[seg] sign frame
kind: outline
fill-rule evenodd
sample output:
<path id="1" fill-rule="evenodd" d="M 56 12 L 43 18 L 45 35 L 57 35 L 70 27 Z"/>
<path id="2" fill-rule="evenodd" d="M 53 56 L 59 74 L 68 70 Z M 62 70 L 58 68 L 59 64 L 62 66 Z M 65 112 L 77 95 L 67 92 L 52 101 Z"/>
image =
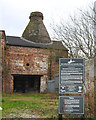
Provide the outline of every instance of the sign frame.
<path id="1" fill-rule="evenodd" d="M 59 117 L 62 118 L 62 115 L 65 114 L 77 114 L 75 115 L 79 114 L 84 115 L 85 111 L 85 84 L 84 86 L 85 78 L 85 60 L 81 58 L 61 58 L 59 59 L 59 109 L 58 107 L 59 113 Z M 70 100 L 70 96 L 71 97 L 75 98 L 73 100 L 73 104 L 71 100 Z M 63 99 L 64 98 L 69 98 L 69 103 L 71 104 L 66 104 L 68 103 L 68 99 Z M 61 106 L 65 106 L 65 109 L 61 108 Z M 75 104 L 75 99 L 77 100 L 77 104 Z M 65 90 L 65 92 L 63 92 L 60 90 Z M 62 83 L 61 80 L 61 76 L 62 78 Z M 61 65 L 61 61 L 62 59 L 62 63 Z M 62 98 L 63 100 L 61 100 L 60 99 L 61 98 Z M 65 112 L 61 112 L 63 111 L 65 110 Z M 81 85 L 82 89 L 80 87 Z M 78 93 L 77 91 L 78 89 Z M 63 102 L 63 101 L 64 100 L 64 103 Z M 64 60 L 66 61 L 63 61 Z M 76 112 L 77 111 L 79 112 Z"/>
<path id="2" fill-rule="evenodd" d="M 80 96 L 59 96 L 59 114 L 71 114 L 69 115 L 73 114 L 77 115 L 78 114 L 83 115 L 85 113 L 85 109 L 84 105 L 85 105 L 84 95 Z M 68 98 L 68 97 L 81 98 L 82 98 L 83 103 L 82 106 L 83 106 L 82 109 L 83 112 L 81 113 L 61 113 L 60 110 L 60 98 Z"/>

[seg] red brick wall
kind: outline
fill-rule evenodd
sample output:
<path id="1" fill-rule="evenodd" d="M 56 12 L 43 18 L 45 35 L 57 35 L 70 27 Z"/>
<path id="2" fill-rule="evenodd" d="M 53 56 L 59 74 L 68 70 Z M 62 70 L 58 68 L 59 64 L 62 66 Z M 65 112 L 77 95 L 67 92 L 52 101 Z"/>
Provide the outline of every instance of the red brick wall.
<path id="1" fill-rule="evenodd" d="M 6 68 L 5 62 L 6 64 L 5 59 L 6 61 L 5 57 L 6 53 L 5 55 L 5 50 L 6 46 L 5 41 L 6 40 L 5 37 L 5 32 L 1 30 L 0 33 L 0 64 L 1 62 L 0 67 L 0 87 L 1 91 L 0 89 L 1 93 L 3 88 L 4 88 L 3 83 L 4 82 L 3 79 L 4 81 L 6 76 L 5 71 L 6 71 L 5 66 Z"/>
<path id="2" fill-rule="evenodd" d="M 40 92 L 47 92 L 47 82 L 48 78 L 50 80 L 54 79 L 54 74 L 58 73 L 59 71 L 59 65 L 60 64 L 56 63 L 56 56 L 57 54 L 61 54 L 63 57 L 67 57 L 67 51 L 56 51 L 47 49 L 35 48 L 24 47 L 10 46 L 6 46 L 6 78 L 4 78 L 3 83 L 4 87 L 3 91 L 6 92 L 10 93 L 13 92 L 13 78 L 12 74 L 20 74 L 38 75 L 42 75 L 41 79 L 40 88 Z"/>
<path id="3" fill-rule="evenodd" d="M 34 48 L 22 47 L 11 46 L 7 46 L 6 49 L 6 62 L 7 76 L 6 80 L 7 82 L 5 83 L 6 85 L 7 86 L 5 91 L 7 90 L 8 92 L 12 92 L 13 90 L 13 78 L 11 74 L 21 74 L 38 75 L 42 75 L 44 76 L 40 79 L 42 79 L 41 90 L 39 91 L 43 92 L 46 91 L 47 87 L 46 85 L 44 86 L 43 87 L 42 84 L 43 84 L 47 83 L 48 77 L 48 59 L 49 51 L 47 50 Z M 43 91 L 42 91 L 42 87 L 45 90 Z"/>

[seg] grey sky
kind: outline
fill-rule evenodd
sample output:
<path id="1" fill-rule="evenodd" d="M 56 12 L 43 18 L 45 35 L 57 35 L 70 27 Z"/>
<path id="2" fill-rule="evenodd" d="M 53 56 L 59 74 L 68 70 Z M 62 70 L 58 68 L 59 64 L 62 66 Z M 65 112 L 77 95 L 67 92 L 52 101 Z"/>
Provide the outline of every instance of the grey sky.
<path id="1" fill-rule="evenodd" d="M 29 21 L 29 16 L 31 12 L 38 11 L 42 12 L 44 16 L 44 23 L 47 28 L 49 33 L 50 33 L 50 31 L 49 26 L 52 21 L 53 20 L 57 22 L 62 18 L 66 20 L 68 16 L 74 12 L 77 8 L 82 9 L 80 8 L 85 8 L 90 4 L 88 3 L 92 3 L 96 0 L 0 0 L 0 30 L 5 30 L 6 34 L 6 35 L 21 36 L 25 28 Z"/>

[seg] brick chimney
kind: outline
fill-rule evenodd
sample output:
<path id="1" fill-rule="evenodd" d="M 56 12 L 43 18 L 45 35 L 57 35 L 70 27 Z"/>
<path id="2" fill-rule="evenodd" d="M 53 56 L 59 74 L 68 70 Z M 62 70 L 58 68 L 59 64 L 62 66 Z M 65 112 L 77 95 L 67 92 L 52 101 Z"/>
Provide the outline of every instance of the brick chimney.
<path id="1" fill-rule="evenodd" d="M 4 30 L 0 30 L 0 39 L 5 39 L 5 31 Z"/>
<path id="2" fill-rule="evenodd" d="M 51 43 L 51 40 L 45 26 L 43 22 L 43 14 L 40 12 L 32 12 L 29 17 L 30 20 L 22 35 L 22 37 L 30 41 L 37 43 Z"/>

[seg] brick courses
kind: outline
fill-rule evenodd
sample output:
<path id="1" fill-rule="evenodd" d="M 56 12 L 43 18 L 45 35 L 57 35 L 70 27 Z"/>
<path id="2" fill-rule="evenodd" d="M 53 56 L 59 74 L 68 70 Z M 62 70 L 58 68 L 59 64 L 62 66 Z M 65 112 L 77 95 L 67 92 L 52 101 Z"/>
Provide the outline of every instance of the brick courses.
<path id="1" fill-rule="evenodd" d="M 15 41 L 12 42 L 12 44 L 7 44 L 8 42 L 4 33 L 4 31 L 0 31 L 0 35 L 3 34 L 3 40 L 1 37 L 0 40 L 1 42 L 0 51 L 2 47 L 2 57 L 0 57 L 3 66 L 0 69 L 1 70 L 2 68 L 2 73 L 3 87 L 3 92 L 10 93 L 14 92 L 14 75 L 35 75 L 40 76 L 40 93 L 46 93 L 47 91 L 47 81 L 50 80 L 54 79 L 54 74 L 58 73 L 59 71 L 59 63 L 58 61 L 60 57 L 68 58 L 68 50 L 64 48 L 64 49 L 60 47 L 59 46 L 60 45 L 62 46 L 60 42 L 55 42 L 55 45 L 54 43 L 53 48 L 51 44 L 50 43 L 51 47 L 44 47 L 45 42 L 42 48 L 42 46 L 38 47 L 24 46 L 13 45 Z M 41 22 L 39 27 L 39 31 L 45 29 L 43 22 Z M 50 40 L 48 41 L 49 37 L 49 36 L 47 37 L 48 34 L 46 32 L 45 37 L 47 38 L 47 42 L 49 42 L 50 42 Z M 44 29 L 40 29 L 40 25 L 41 26 L 43 26 Z M 43 38 L 41 37 L 42 40 L 41 41 L 42 42 L 44 42 L 44 40 Z M 42 35 L 43 31 L 39 33 Z M 56 47 L 56 43 L 57 45 L 58 47 Z M 43 16 L 39 16 L 40 18 L 41 17 Z M 39 42 L 40 44 L 40 40 L 39 39 Z M 37 17 L 38 17 L 38 16 L 34 16 Z M 24 32 L 23 34 L 25 35 Z M 40 45 L 42 45 L 41 43 Z M 32 29 L 33 31 L 33 28 Z M 29 35 L 30 37 L 30 34 Z M 23 83 L 23 80 L 22 81 Z"/>
<path id="2" fill-rule="evenodd" d="M 41 80 L 40 88 L 40 92 L 44 92 L 43 93 L 47 92 L 47 80 L 55 79 L 54 78 L 54 74 L 58 73 L 59 71 L 58 66 L 59 68 L 59 64 L 57 63 L 56 62 L 56 54 L 57 53 L 53 52 L 51 54 L 50 49 L 33 48 L 24 47 L 10 46 L 6 46 L 6 74 L 7 72 L 6 80 L 3 81 L 8 81 L 6 82 L 4 88 L 5 88 L 5 92 L 8 91 L 8 93 L 13 91 L 13 78 L 12 74 L 21 74 L 28 75 L 26 74 L 33 75 L 42 75 Z M 67 54 L 64 54 L 64 56 L 62 55 L 63 57 L 67 57 Z M 52 59 L 52 62 L 50 63 L 50 58 Z M 62 53 L 66 53 L 64 50 Z M 51 67 L 50 69 L 50 65 L 51 64 Z M 26 65 L 29 64 L 28 66 Z M 50 72 L 51 70 L 51 74 Z M 10 89 L 9 87 L 10 85 Z M 6 89 L 5 87 L 6 86 Z"/>

